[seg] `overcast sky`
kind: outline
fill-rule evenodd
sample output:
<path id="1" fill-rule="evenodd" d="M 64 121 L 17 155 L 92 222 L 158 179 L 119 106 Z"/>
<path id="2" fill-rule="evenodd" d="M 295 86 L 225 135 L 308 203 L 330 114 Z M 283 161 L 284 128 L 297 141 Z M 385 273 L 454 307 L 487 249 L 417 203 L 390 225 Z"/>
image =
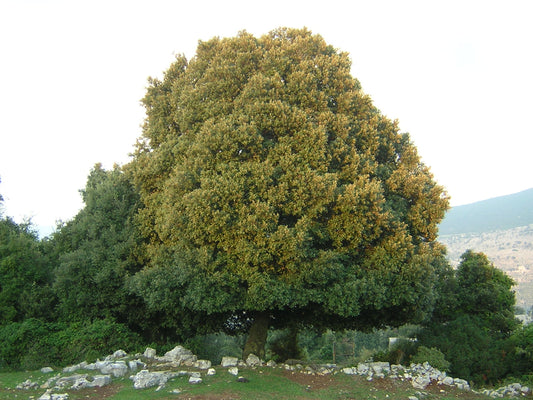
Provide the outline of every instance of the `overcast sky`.
<path id="1" fill-rule="evenodd" d="M 110 169 L 114 163 L 125 164 L 140 133 L 145 112 L 138 101 L 143 97 L 148 76 L 161 77 L 176 55 L 182 53 L 191 59 L 199 40 L 236 35 L 241 29 L 260 36 L 280 26 L 301 28 L 305 26 L 335 47 L 349 53 L 353 62 L 352 72 L 380 110 L 391 119 L 398 119 L 402 131 L 409 132 L 423 160 L 452 197 L 452 205 L 459 205 L 533 188 L 533 114 L 533 1 L 430 1 L 309 1 L 163 1 L 96 1 L 0 0 L 0 193 L 4 198 L 4 213 L 19 221 L 28 216 L 39 227 L 54 227 L 56 221 L 72 219 L 82 205 L 78 190 L 84 188 L 89 170 L 98 162 Z"/>

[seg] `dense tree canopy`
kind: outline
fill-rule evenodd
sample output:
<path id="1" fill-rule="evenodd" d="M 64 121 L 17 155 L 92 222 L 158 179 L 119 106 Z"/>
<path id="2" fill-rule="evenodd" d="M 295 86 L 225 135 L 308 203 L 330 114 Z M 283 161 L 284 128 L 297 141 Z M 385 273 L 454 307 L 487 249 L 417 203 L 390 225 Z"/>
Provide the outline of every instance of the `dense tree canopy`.
<path id="1" fill-rule="evenodd" d="M 90 321 L 107 318 L 127 323 L 140 316 L 137 312 L 131 313 L 140 306 L 126 288 L 126 278 L 139 270 L 140 266 L 135 254 L 140 238 L 134 223 L 134 216 L 139 205 L 138 195 L 119 167 L 107 171 L 97 163 L 88 176 L 86 187 L 81 193 L 85 206 L 73 219 L 62 226 L 54 235 L 48 252 L 54 260 L 54 290 L 58 298 L 58 318 L 64 321 Z"/>
<path id="2" fill-rule="evenodd" d="M 398 124 L 384 117 L 350 74 L 351 64 L 348 55 L 333 48 L 307 30 L 279 29 L 258 39 L 245 32 L 233 38 L 216 38 L 199 44 L 196 56 L 189 61 L 179 56 L 160 80 L 152 78 L 144 100 L 147 116 L 142 138 L 129 168 L 144 205 L 139 217 L 144 234 L 148 239 L 150 264 L 138 277 L 138 287 L 150 305 L 185 315 L 204 315 L 206 323 L 231 319 L 230 328 L 252 319 L 280 326 L 296 322 L 320 326 L 360 328 L 405 323 L 431 307 L 436 264 L 433 259 L 442 257 L 441 247 L 435 242 L 437 227 L 448 206 L 448 198 L 421 160 L 407 134 L 399 132 Z"/>
<path id="3" fill-rule="evenodd" d="M 3 198 L 0 193 L 0 325 L 21 320 L 32 317 L 42 317 L 49 313 L 51 302 L 51 276 L 42 247 L 39 242 L 37 235 L 29 221 L 18 225 L 12 218 L 3 215 Z"/>

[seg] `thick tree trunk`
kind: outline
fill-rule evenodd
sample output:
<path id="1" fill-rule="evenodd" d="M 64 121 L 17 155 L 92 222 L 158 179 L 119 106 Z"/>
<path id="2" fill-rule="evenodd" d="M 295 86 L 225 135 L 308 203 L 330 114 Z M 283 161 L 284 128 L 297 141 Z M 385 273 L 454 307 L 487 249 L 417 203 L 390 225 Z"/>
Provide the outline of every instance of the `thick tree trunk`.
<path id="1" fill-rule="evenodd" d="M 270 320 L 270 317 L 268 313 L 264 312 L 257 312 L 254 316 L 254 320 L 250 329 L 249 333 L 248 338 L 244 347 L 243 354 L 243 360 L 246 360 L 249 355 L 253 354 L 264 360 L 265 355 L 265 347 Z"/>

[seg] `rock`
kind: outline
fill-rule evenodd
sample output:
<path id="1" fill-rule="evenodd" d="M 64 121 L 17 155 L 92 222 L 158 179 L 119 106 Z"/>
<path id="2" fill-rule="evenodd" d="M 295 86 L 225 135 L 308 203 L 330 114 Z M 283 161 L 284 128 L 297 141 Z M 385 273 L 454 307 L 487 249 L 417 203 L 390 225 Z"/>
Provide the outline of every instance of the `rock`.
<path id="1" fill-rule="evenodd" d="M 122 377 L 126 375 L 128 371 L 128 368 L 125 362 L 126 361 L 119 361 L 115 362 L 107 363 L 103 365 L 99 368 L 99 369 L 102 374 L 111 374 L 115 377 Z"/>
<path id="2" fill-rule="evenodd" d="M 411 382 L 412 386 L 417 389 L 425 389 L 431 382 L 430 378 L 426 376 L 421 375 L 423 376 L 418 376 L 414 378 Z"/>
<path id="3" fill-rule="evenodd" d="M 189 383 L 192 384 L 197 384 L 202 383 L 202 378 L 200 377 L 190 376 L 189 379 Z"/>
<path id="4" fill-rule="evenodd" d="M 21 383 L 16 386 L 16 389 L 22 390 L 26 390 L 39 388 L 39 383 L 35 382 L 33 382 L 29 379 L 27 379 L 27 380 Z"/>
<path id="5" fill-rule="evenodd" d="M 186 373 L 191 377 L 201 378 L 199 377 L 201 377 L 201 373 L 197 371 L 192 371 L 194 372 L 190 372 Z"/>
<path id="6" fill-rule="evenodd" d="M 409 395 L 408 400 L 419 400 L 418 397 L 414 396 L 410 396 Z"/>
<path id="7" fill-rule="evenodd" d="M 237 376 L 239 372 L 238 368 L 236 367 L 231 367 L 228 369 L 228 373 L 233 374 L 231 375 Z"/>
<path id="8" fill-rule="evenodd" d="M 343 368 L 342 371 L 343 372 L 348 375 L 356 375 L 357 373 L 357 368 L 353 367 L 346 367 L 348 368 Z"/>
<path id="9" fill-rule="evenodd" d="M 147 370 L 142 370 L 135 375 L 130 377 L 131 380 L 133 380 L 135 389 L 142 389 L 164 385 L 168 381 L 169 377 L 168 373 L 162 372 L 150 372 Z"/>
<path id="10" fill-rule="evenodd" d="M 273 368 L 277 366 L 277 363 L 273 360 L 269 360 L 266 364 L 267 367 L 269 367 Z"/>
<path id="11" fill-rule="evenodd" d="M 48 379 L 45 383 L 40 386 L 41 389 L 48 389 L 52 387 L 55 381 L 59 379 L 60 378 L 60 374 L 57 374 L 57 375 Z"/>
<path id="12" fill-rule="evenodd" d="M 54 371 L 53 368 L 49 367 L 45 367 L 41 368 L 40 372 L 44 374 L 50 373 Z"/>
<path id="13" fill-rule="evenodd" d="M 206 374 L 208 375 L 206 376 L 212 376 L 216 375 L 216 370 L 213 368 L 209 368 Z"/>
<path id="14" fill-rule="evenodd" d="M 449 386 L 453 386 L 454 384 L 454 379 L 451 377 L 447 377 L 449 376 L 445 377 L 442 381 L 443 384 Z"/>
<path id="15" fill-rule="evenodd" d="M 368 364 L 364 363 L 359 363 L 357 367 L 357 371 L 359 375 L 366 375 L 370 370 L 370 368 Z"/>
<path id="16" fill-rule="evenodd" d="M 83 377 L 74 381 L 71 386 L 71 389 L 77 390 L 89 387 L 90 382 L 85 378 L 87 377 Z"/>
<path id="17" fill-rule="evenodd" d="M 146 347 L 144 354 L 143 352 L 144 357 L 149 358 L 155 358 L 156 356 L 156 350 L 148 347 L 147 349 Z"/>
<path id="18" fill-rule="evenodd" d="M 377 374 L 381 374 L 390 373 L 391 370 L 390 365 L 388 362 L 373 362 L 369 364 L 369 368 L 370 368 Z"/>
<path id="19" fill-rule="evenodd" d="M 237 378 L 237 382 L 243 383 L 247 383 L 250 381 L 247 378 L 240 376 Z"/>
<path id="20" fill-rule="evenodd" d="M 63 372 L 66 373 L 72 373 L 77 371 L 81 368 L 79 364 L 75 364 L 77 365 L 68 366 L 63 368 Z"/>
<path id="21" fill-rule="evenodd" d="M 42 395 L 37 399 L 40 400 L 68 400 L 69 396 L 67 393 L 59 394 L 55 394 L 49 389 Z"/>
<path id="22" fill-rule="evenodd" d="M 470 390 L 470 388 L 469 383 L 465 380 L 457 378 L 454 379 L 454 384 L 458 389 L 463 390 Z"/>
<path id="23" fill-rule="evenodd" d="M 120 349 L 113 353 L 112 357 L 116 359 L 119 358 L 123 358 L 127 356 L 127 353 L 124 351 Z"/>
<path id="24" fill-rule="evenodd" d="M 181 346 L 176 346 L 175 348 L 167 352 L 161 359 L 163 361 L 175 362 L 179 365 L 193 366 L 197 359 L 195 355 L 189 350 Z"/>
<path id="25" fill-rule="evenodd" d="M 246 365 L 250 367 L 262 366 L 262 363 L 259 357 L 254 354 L 249 354 L 249 355 L 246 360 Z"/>
<path id="26" fill-rule="evenodd" d="M 87 376 L 86 374 L 76 374 L 70 376 L 60 377 L 55 383 L 55 387 L 58 388 L 62 388 L 71 387 L 78 381 L 86 380 Z"/>
<path id="27" fill-rule="evenodd" d="M 211 361 L 207 360 L 197 360 L 195 364 L 195 367 L 202 370 L 206 370 L 210 368 L 211 368 Z"/>
<path id="28" fill-rule="evenodd" d="M 236 357 L 223 357 L 221 362 L 221 366 L 224 367 L 233 367 L 237 366 L 238 362 L 238 358 Z"/>
<path id="29" fill-rule="evenodd" d="M 92 382 L 90 382 L 90 387 L 102 387 L 107 385 L 111 383 L 112 381 L 111 376 L 109 375 L 95 375 L 93 378 Z"/>
<path id="30" fill-rule="evenodd" d="M 129 369 L 133 372 L 137 371 L 137 369 L 144 369 L 146 366 L 147 365 L 143 362 L 137 359 L 138 360 L 130 360 L 128 363 Z"/>

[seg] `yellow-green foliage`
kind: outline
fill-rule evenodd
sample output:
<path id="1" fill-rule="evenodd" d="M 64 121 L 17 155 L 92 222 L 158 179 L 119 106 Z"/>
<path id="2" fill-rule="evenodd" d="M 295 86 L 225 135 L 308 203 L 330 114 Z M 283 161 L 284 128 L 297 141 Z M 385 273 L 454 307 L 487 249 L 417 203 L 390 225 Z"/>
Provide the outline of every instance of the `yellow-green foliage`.
<path id="1" fill-rule="evenodd" d="M 432 304 L 433 258 L 442 256 L 442 249 L 434 243 L 438 225 L 448 206 L 448 198 L 421 160 L 407 134 L 400 133 L 398 124 L 384 117 L 350 74 L 350 58 L 307 30 L 278 29 L 258 39 L 244 31 L 235 37 L 200 42 L 196 55 L 189 61 L 179 56 L 160 80 L 152 78 L 144 100 L 147 114 L 144 132 L 128 170 L 139 189 L 145 206 L 138 217 L 144 234 L 149 240 L 150 266 L 137 275 L 137 289 L 153 307 L 179 313 L 243 315 L 248 311 L 269 311 L 281 327 L 287 318 L 317 324 L 367 327 L 371 325 L 396 324 L 413 318 Z"/>

